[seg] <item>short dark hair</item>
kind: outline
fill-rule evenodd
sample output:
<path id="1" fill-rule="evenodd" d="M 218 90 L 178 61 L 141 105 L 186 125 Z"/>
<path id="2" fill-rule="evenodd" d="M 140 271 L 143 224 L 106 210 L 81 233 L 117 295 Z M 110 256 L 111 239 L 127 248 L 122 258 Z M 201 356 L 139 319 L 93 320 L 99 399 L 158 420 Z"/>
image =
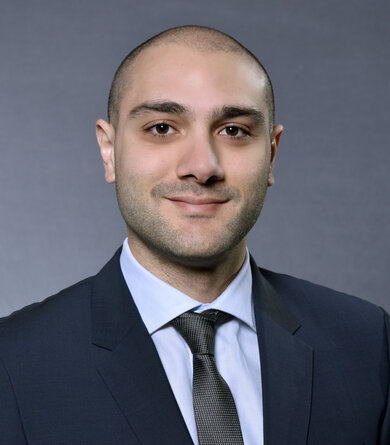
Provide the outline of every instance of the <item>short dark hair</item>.
<path id="1" fill-rule="evenodd" d="M 266 70 L 262 64 L 253 53 L 232 37 L 218 30 L 208 27 L 193 25 L 186 25 L 168 29 L 152 37 L 139 45 L 130 52 L 123 60 L 116 71 L 111 85 L 108 102 L 108 121 L 116 127 L 120 103 L 123 97 L 124 91 L 127 85 L 127 72 L 139 54 L 149 47 L 163 43 L 176 43 L 182 45 L 188 45 L 201 51 L 215 51 L 232 52 L 245 54 L 256 63 L 265 77 L 265 92 L 266 102 L 268 109 L 271 129 L 274 125 L 275 113 L 274 96 L 272 82 Z"/>

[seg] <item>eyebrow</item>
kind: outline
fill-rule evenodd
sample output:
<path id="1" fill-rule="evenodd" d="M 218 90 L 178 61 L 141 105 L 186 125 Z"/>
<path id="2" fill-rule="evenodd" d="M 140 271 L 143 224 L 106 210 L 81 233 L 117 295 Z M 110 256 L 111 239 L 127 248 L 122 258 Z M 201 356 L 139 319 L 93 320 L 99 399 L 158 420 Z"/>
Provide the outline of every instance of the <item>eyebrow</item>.
<path id="1" fill-rule="evenodd" d="M 173 101 L 146 101 L 130 110 L 128 118 L 133 119 L 146 114 L 154 112 L 173 114 L 190 114 L 190 110 L 185 106 Z M 254 107 L 228 106 L 223 106 L 223 107 L 213 110 L 209 116 L 211 120 L 218 120 L 229 119 L 239 117 L 250 117 L 259 125 L 264 125 L 266 121 L 264 113 L 260 110 Z"/>
<path id="2" fill-rule="evenodd" d="M 220 109 L 215 110 L 211 114 L 211 118 L 214 120 L 220 120 L 233 118 L 240 117 L 249 117 L 253 119 L 256 123 L 260 125 L 264 125 L 266 121 L 264 113 L 260 110 L 254 107 L 245 107 L 229 106 L 225 106 Z"/>
<path id="3" fill-rule="evenodd" d="M 151 101 L 147 101 L 133 108 L 128 114 L 129 118 L 135 118 L 148 113 L 155 112 L 174 114 L 185 114 L 189 112 L 187 108 L 182 105 L 175 102 L 169 101 L 163 101 L 159 102 Z"/>

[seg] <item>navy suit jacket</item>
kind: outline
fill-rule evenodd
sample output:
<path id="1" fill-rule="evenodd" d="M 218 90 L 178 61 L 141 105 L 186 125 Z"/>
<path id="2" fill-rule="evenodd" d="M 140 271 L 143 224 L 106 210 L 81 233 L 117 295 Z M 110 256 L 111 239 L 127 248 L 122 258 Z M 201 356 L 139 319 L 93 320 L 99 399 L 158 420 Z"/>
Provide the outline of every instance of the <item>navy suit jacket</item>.
<path id="1" fill-rule="evenodd" d="M 100 273 L 77 284 L 42 302 L 21 310 L 0 321 L 0 445 L 192 445 L 191 439 L 171 389 L 153 342 L 141 319 L 121 273 L 118 251 Z M 369 303 L 302 280 L 258 269 L 252 261 L 254 305 L 261 360 L 265 445 L 390 445 L 389 376 L 389 322 L 387 314 L 381 309 Z"/>

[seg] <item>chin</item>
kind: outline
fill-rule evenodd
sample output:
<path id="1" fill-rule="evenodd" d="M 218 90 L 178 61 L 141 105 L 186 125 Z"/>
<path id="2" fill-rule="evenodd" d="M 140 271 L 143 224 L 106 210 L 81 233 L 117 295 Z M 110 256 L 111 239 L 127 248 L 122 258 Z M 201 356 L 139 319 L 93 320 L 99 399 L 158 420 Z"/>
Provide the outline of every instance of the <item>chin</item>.
<path id="1" fill-rule="evenodd" d="M 159 254 L 171 260 L 171 261 L 184 266 L 189 266 L 197 268 L 208 268 L 216 266 L 222 262 L 237 249 L 240 239 L 239 242 L 232 244 L 228 243 L 218 245 L 209 243 L 205 244 L 200 242 L 196 245 L 192 244 L 191 246 L 177 243 L 168 247 L 166 246 L 161 248 Z"/>
<path id="2" fill-rule="evenodd" d="M 166 224 L 161 223 L 145 230 L 143 226 L 138 230 L 134 227 L 128 227 L 128 233 L 133 233 L 140 243 L 152 254 L 164 261 L 168 260 L 174 263 L 189 267 L 202 268 L 209 268 L 215 266 L 224 261 L 230 256 L 238 252 L 242 241 L 246 234 L 237 231 L 227 230 L 222 233 L 217 233 L 212 227 L 201 232 L 193 230 L 190 234 L 188 230 L 178 229 L 174 230 Z"/>

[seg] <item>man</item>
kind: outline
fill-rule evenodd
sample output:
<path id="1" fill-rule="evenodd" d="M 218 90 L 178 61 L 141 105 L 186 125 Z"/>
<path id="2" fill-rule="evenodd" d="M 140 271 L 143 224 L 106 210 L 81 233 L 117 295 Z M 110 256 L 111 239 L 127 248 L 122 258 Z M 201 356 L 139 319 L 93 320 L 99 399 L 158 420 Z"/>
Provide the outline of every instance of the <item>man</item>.
<path id="1" fill-rule="evenodd" d="M 390 444 L 389 389 L 389 329 L 387 313 L 374 305 L 307 282 L 257 268 L 247 253 L 245 237 L 260 213 L 267 187 L 274 183 L 273 168 L 283 126 L 275 125 L 272 87 L 268 75 L 255 57 L 231 37 L 212 29 L 192 26 L 170 29 L 137 47 L 118 67 L 109 95 L 109 121 L 97 120 L 97 134 L 107 182 L 116 184 L 119 207 L 127 226 L 127 240 L 101 272 L 42 302 L 22 310 L 0 322 L 0 442 L 6 444 L 110 444 L 176 445 L 195 444 L 325 445 Z"/>

